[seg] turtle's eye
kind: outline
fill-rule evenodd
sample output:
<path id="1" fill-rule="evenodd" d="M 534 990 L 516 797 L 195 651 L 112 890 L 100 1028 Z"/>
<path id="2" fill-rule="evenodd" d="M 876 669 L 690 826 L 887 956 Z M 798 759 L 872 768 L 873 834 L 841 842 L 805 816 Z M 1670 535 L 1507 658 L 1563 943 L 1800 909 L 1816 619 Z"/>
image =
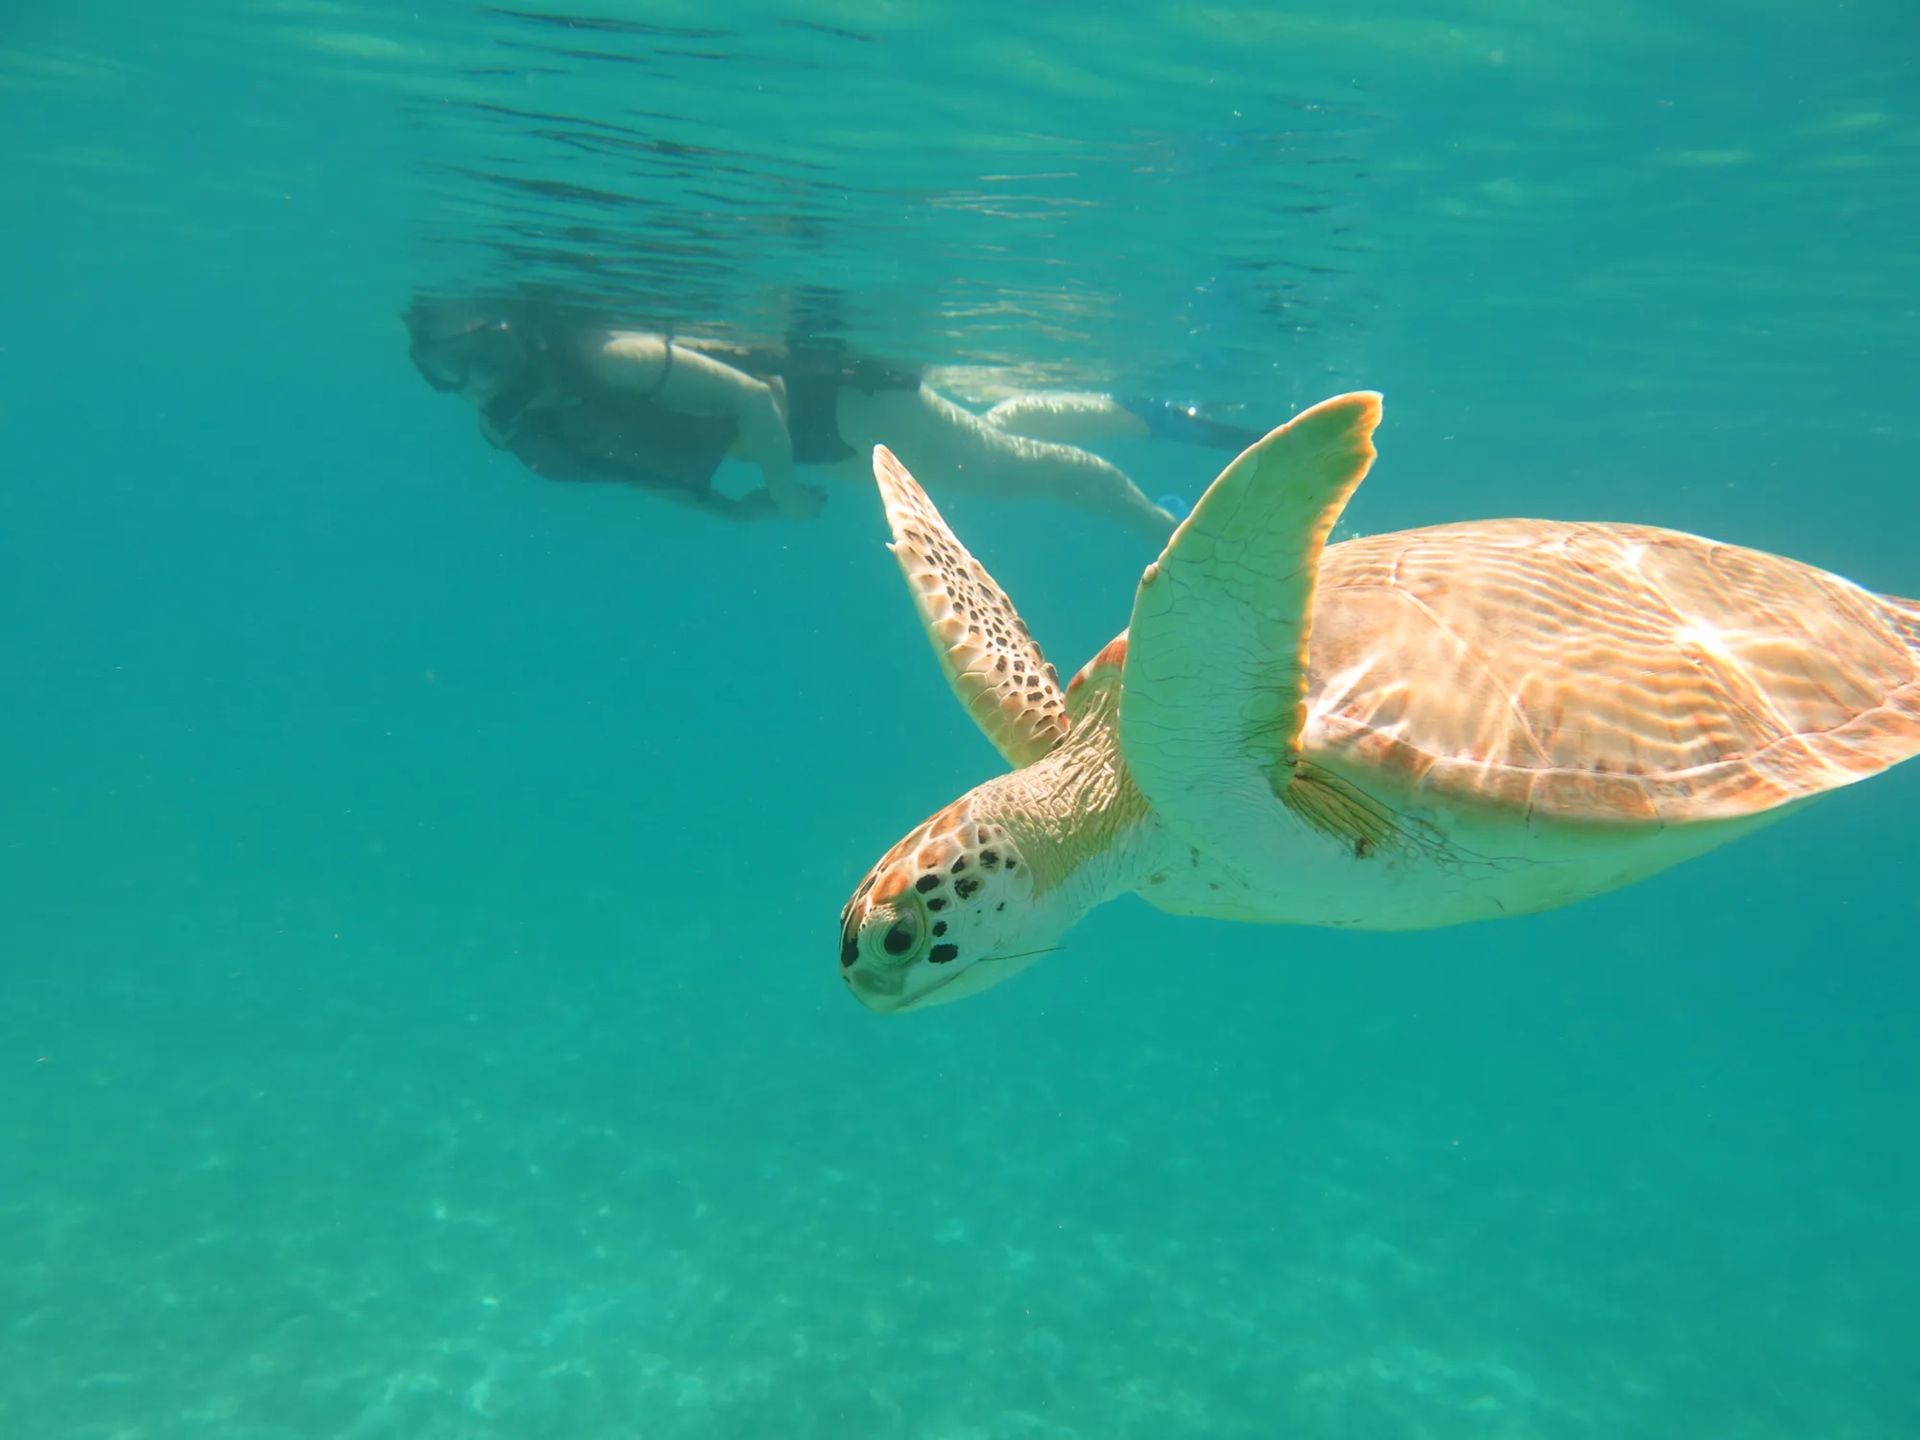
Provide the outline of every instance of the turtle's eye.
<path id="1" fill-rule="evenodd" d="M 907 906 L 893 913 L 883 928 L 874 926 L 874 937 L 879 951 L 892 961 L 903 962 L 916 955 L 924 942 L 924 924 L 918 906 Z"/>

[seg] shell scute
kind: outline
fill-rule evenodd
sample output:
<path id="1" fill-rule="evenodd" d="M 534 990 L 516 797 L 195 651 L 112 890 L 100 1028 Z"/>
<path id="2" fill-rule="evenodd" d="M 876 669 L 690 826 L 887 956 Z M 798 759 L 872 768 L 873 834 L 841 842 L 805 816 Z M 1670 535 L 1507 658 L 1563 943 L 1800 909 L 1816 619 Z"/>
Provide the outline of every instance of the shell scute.
<path id="1" fill-rule="evenodd" d="M 1400 789 L 1538 817 L 1639 824 L 1747 816 L 1866 777 L 1920 752 L 1920 656 L 1911 608 L 1802 563 L 1653 527 L 1512 520 L 1437 527 L 1348 541 L 1326 551 L 1310 644 L 1306 753 L 1345 768 L 1382 772 Z"/>

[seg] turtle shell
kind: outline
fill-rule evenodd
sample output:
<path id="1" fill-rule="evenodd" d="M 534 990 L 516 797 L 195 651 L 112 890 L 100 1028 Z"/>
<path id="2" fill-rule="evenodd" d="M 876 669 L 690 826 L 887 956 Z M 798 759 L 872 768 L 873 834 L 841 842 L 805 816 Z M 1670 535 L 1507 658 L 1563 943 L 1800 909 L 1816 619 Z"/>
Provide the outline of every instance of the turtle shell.
<path id="1" fill-rule="evenodd" d="M 1308 650 L 1306 756 L 1425 798 L 1545 818 L 1618 823 L 1692 822 L 1749 816 L 1868 777 L 1920 752 L 1920 604 L 1883 597 L 1806 564 L 1673 531 L 1628 525 L 1508 520 L 1442 526 L 1350 540 L 1324 553 Z"/>

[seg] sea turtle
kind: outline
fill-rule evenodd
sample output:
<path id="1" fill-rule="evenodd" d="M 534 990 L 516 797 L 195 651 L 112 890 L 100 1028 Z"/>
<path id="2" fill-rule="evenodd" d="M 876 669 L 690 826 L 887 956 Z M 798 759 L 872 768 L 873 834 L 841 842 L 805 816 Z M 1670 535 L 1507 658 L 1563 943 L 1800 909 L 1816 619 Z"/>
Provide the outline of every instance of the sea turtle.
<path id="1" fill-rule="evenodd" d="M 1129 629 L 1098 651 L 1064 691 L 1004 593 L 955 538 L 918 484 L 883 446 L 874 460 L 898 559 L 931 642 L 959 699 L 1014 768 L 947 805 L 885 853 L 842 912 L 840 974 L 869 1008 L 893 1012 L 978 992 L 1024 967 L 1096 904 L 1131 890 L 1166 912 L 1262 922 L 1411 930 L 1546 910 L 1626 885 L 1740 836 L 1828 791 L 1878 773 L 1920 751 L 1920 603 L 1882 596 L 1802 563 L 1651 526 L 1505 519 L 1324 542 L 1371 462 L 1382 397 L 1360 391 L 1318 403 L 1244 451 L 1214 482 L 1138 583 Z"/>

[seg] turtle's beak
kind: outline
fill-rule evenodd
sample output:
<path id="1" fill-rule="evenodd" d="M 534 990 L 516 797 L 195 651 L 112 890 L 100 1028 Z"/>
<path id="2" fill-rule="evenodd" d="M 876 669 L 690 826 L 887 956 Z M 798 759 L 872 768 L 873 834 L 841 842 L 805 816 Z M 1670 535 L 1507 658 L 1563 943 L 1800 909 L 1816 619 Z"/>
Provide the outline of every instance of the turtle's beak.
<path id="1" fill-rule="evenodd" d="M 884 974 L 867 965 L 859 965 L 846 973 L 847 982 L 852 993 L 865 1007 L 878 1013 L 892 1013 L 906 1007 L 904 979 L 902 974 Z"/>

